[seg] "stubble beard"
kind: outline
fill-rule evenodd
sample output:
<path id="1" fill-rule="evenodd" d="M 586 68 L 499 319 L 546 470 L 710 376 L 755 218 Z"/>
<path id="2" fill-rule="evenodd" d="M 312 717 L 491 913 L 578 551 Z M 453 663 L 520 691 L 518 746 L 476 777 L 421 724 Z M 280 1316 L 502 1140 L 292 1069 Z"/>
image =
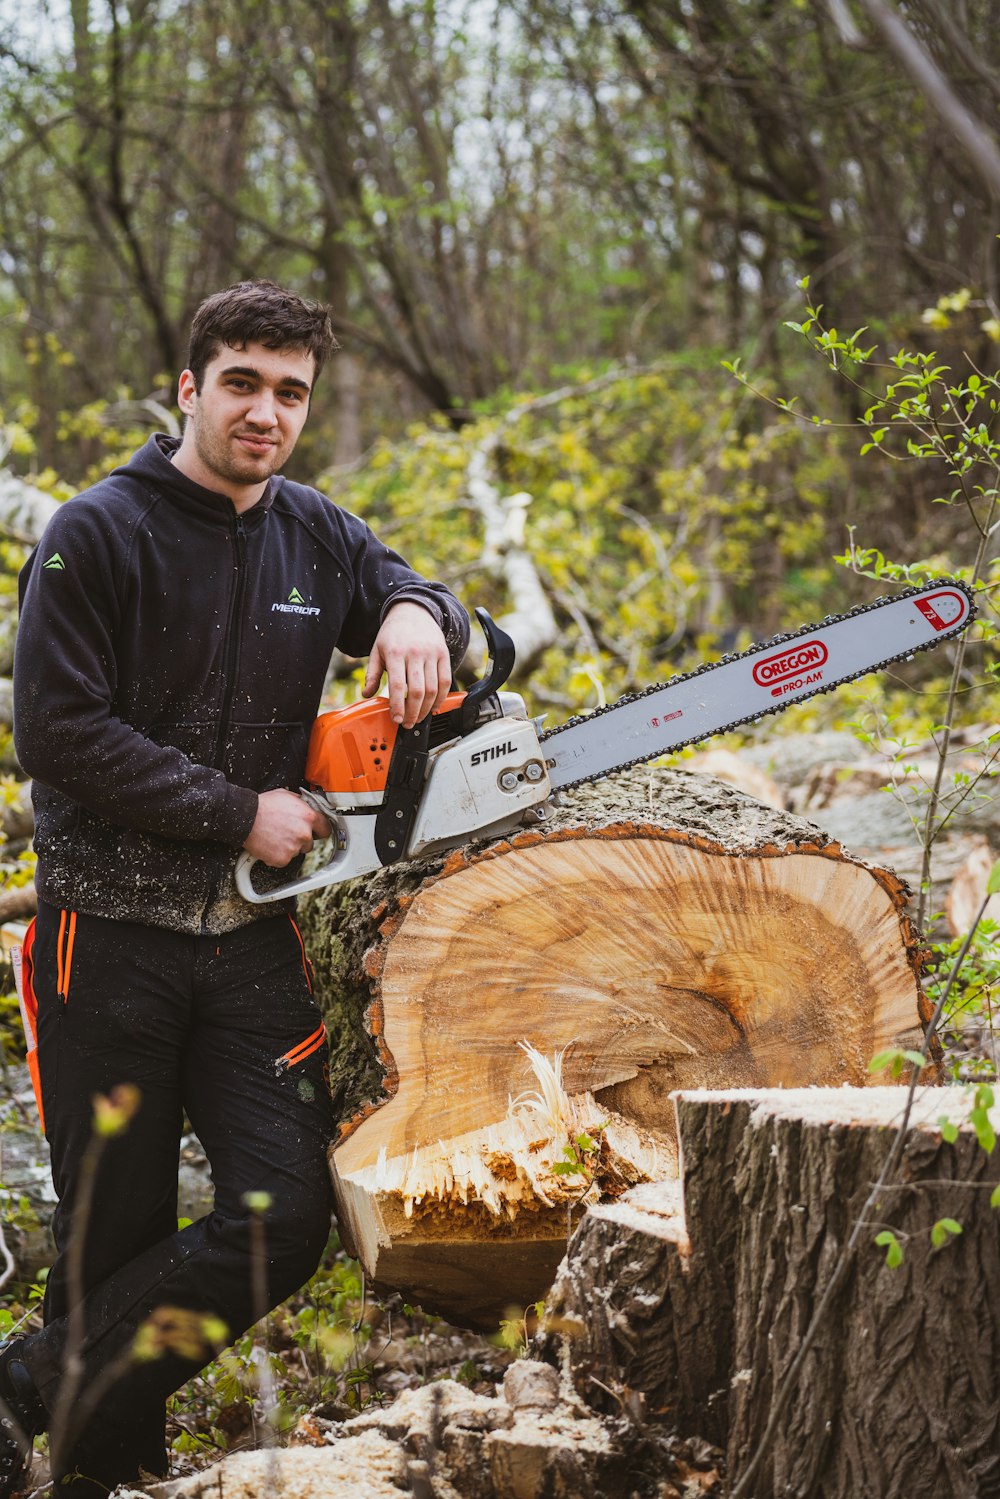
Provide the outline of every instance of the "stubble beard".
<path id="1" fill-rule="evenodd" d="M 196 422 L 194 431 L 195 447 L 198 457 L 205 468 L 227 482 L 243 485 L 263 484 L 277 472 L 286 453 L 280 439 L 265 453 L 256 458 L 249 454 L 242 454 L 234 447 L 235 437 L 231 434 L 223 434 L 214 429 L 206 431 L 202 425 Z"/>

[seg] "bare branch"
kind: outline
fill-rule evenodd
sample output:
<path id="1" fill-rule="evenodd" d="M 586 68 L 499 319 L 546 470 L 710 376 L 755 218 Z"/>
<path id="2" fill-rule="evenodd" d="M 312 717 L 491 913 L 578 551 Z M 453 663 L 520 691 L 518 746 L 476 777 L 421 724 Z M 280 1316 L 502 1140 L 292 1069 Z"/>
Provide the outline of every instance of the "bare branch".
<path id="1" fill-rule="evenodd" d="M 974 117 L 958 97 L 934 60 L 886 0 L 858 0 L 861 6 L 901 65 L 920 89 L 927 101 L 963 147 L 992 199 L 1000 201 L 1000 147 L 981 122 Z"/>

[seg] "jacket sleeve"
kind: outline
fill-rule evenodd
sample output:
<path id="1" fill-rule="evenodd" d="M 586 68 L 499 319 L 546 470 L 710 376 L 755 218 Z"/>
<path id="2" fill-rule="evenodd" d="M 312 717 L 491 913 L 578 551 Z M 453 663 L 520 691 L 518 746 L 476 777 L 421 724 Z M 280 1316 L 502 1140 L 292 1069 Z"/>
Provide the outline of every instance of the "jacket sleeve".
<path id="1" fill-rule="evenodd" d="M 411 568 L 402 557 L 379 540 L 365 523 L 348 512 L 341 511 L 354 581 L 354 595 L 338 643 L 347 655 L 362 656 L 369 654 L 383 619 L 395 604 L 406 601 L 418 603 L 430 613 L 442 629 L 454 671 L 468 648 L 471 624 L 464 608 L 445 585 L 427 580 Z"/>
<path id="2" fill-rule="evenodd" d="M 257 811 L 257 793 L 229 783 L 221 771 L 193 762 L 179 749 L 158 745 L 115 715 L 116 679 L 114 637 L 120 620 L 116 576 L 118 552 L 95 502 L 71 500 L 58 512 L 20 575 L 20 613 L 14 665 L 14 743 L 20 765 L 29 775 L 111 822 L 145 832 L 177 838 L 218 840 L 239 848 L 249 834 Z"/>

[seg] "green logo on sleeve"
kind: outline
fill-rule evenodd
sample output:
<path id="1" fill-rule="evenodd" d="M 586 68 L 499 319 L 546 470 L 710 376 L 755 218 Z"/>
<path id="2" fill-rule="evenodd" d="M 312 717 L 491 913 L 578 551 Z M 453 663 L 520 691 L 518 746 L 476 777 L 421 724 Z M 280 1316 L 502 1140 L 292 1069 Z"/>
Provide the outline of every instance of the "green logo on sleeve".
<path id="1" fill-rule="evenodd" d="M 293 587 L 288 596 L 288 602 L 294 604 L 304 604 L 305 600 L 296 587 Z"/>
<path id="2" fill-rule="evenodd" d="M 56 551 L 43 565 L 43 569 L 58 570 L 65 570 L 65 565 L 60 554 Z"/>

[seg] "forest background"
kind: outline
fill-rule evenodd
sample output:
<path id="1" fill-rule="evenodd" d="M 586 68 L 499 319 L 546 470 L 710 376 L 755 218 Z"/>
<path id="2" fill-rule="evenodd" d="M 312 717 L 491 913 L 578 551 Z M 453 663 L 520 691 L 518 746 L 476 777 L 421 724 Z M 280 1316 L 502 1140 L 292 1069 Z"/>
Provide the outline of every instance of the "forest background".
<path id="1" fill-rule="evenodd" d="M 190 317 L 203 296 L 240 278 L 270 277 L 331 305 L 341 350 L 324 374 L 289 476 L 317 484 L 427 572 L 509 623 L 520 647 L 518 686 L 551 723 L 734 648 L 879 596 L 896 580 L 951 573 L 975 584 L 985 625 L 962 658 L 943 651 L 770 720 L 748 738 L 853 724 L 896 765 L 922 744 L 976 746 L 975 796 L 989 789 L 1000 744 L 990 642 L 999 577 L 994 525 L 1000 458 L 996 429 L 1000 351 L 1000 37 L 991 0 L 284 0 L 280 7 L 253 0 L 0 0 L 0 490 L 67 498 L 178 419 L 174 402 Z M 315 1354 L 319 1303 L 356 1330 L 319 1361 L 317 1379 L 360 1380 L 358 1284 L 342 1257 L 327 1268 L 324 1292 L 290 1314 L 286 1334 Z M 237 1401 L 232 1364 L 207 1377 L 190 1418 L 178 1414 L 175 1447 L 226 1446 L 220 1415 Z M 17 573 L 32 540 L 14 524 L 0 524 L 0 680 L 9 674 Z M 989 1016 L 1000 967 L 994 925 L 981 930 L 973 1009 Z M 338 661 L 332 696 L 356 696 L 356 662 Z M 31 879 L 30 853 L 5 864 L 8 884 Z M 0 748 L 12 801 L 18 776 L 8 739 Z M 968 801 L 969 769 L 958 768 L 951 787 Z M 251 1339 L 236 1373 L 251 1369 Z"/>
<path id="2" fill-rule="evenodd" d="M 517 685 L 551 724 L 731 649 L 876 597 L 891 582 L 952 573 L 977 588 L 982 618 L 971 642 L 797 707 L 744 737 L 851 725 L 897 764 L 922 743 L 942 757 L 923 836 L 929 863 L 948 748 L 978 746 L 971 791 L 968 758 L 949 774 L 966 808 L 990 786 L 1000 745 L 995 654 L 1000 320 L 1000 45 L 989 0 L 287 0 L 278 12 L 261 0 L 0 0 L 0 491 L 65 499 L 127 457 L 155 429 L 179 430 L 175 398 L 190 317 L 204 296 L 240 278 L 271 277 L 330 304 L 341 348 L 324 374 L 290 472 L 360 514 L 418 567 L 500 618 L 518 643 Z M 10 520 L 0 525 L 0 721 L 11 663 L 18 571 L 33 537 Z M 357 696 L 358 663 L 336 659 L 330 701 Z M 8 880 L 30 879 L 30 855 L 10 861 Z M 8 734 L 0 762 L 17 774 Z"/>
<path id="3" fill-rule="evenodd" d="M 363 515 L 418 566 L 448 579 L 468 604 L 511 609 L 512 574 L 501 554 L 523 541 L 540 586 L 527 604 L 537 627 L 523 656 L 539 706 L 582 708 L 686 665 L 719 643 L 751 639 L 873 595 L 831 558 L 855 545 L 954 571 L 974 548 L 969 519 L 930 506 L 950 489 L 940 466 L 857 460 L 865 395 L 839 387 L 785 323 L 802 319 L 804 277 L 828 328 L 865 327 L 879 358 L 914 347 L 961 371 L 993 366 L 1000 337 L 997 30 L 987 0 L 910 3 L 834 0 L 451 0 L 290 0 L 277 11 L 258 0 L 54 0 L 23 8 L 1 0 L 0 26 L 0 439 L 8 468 L 61 498 L 105 472 L 171 416 L 189 317 L 203 296 L 239 278 L 269 276 L 330 303 L 342 349 L 324 379 L 292 471 Z M 798 417 L 747 392 L 721 365 L 739 356 L 758 391 L 800 401 Z M 7 599 L 21 553 L 13 536 L 6 551 Z"/>

